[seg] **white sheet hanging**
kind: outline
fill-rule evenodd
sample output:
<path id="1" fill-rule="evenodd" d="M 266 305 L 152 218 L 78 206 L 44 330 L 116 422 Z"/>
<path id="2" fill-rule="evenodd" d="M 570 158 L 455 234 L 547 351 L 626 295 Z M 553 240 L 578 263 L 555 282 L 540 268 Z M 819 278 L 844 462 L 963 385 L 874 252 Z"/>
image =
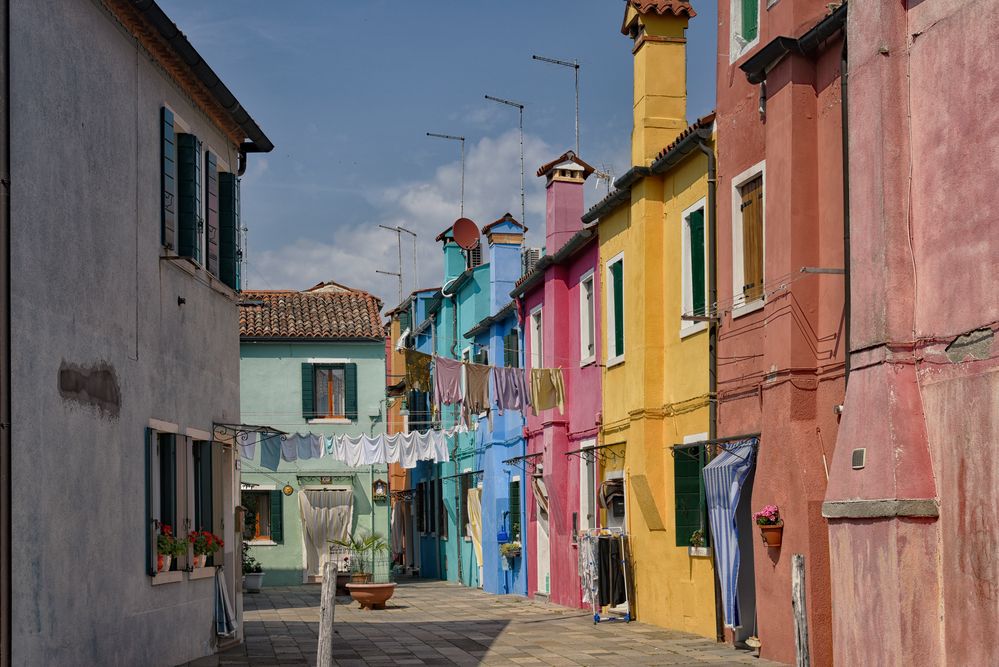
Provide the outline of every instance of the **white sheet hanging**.
<path id="1" fill-rule="evenodd" d="M 349 490 L 319 489 L 308 489 L 299 492 L 300 513 L 303 522 L 306 544 L 306 567 L 309 575 L 315 576 L 321 573 L 329 554 L 330 540 L 344 540 L 351 534 L 353 501 L 353 492 Z"/>
<path id="2" fill-rule="evenodd" d="M 415 468 L 419 461 L 448 462 L 450 458 L 446 438 L 460 432 L 467 432 L 467 428 L 458 427 L 445 431 L 432 430 L 421 432 L 353 436 L 341 435 L 324 436 L 322 450 L 324 454 L 353 467 L 364 465 L 396 463 L 407 469 Z"/>

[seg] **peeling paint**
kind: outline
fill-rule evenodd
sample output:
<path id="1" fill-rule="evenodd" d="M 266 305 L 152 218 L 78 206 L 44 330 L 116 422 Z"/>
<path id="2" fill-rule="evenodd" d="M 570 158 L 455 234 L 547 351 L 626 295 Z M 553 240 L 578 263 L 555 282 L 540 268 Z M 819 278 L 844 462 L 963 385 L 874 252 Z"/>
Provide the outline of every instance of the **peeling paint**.
<path id="1" fill-rule="evenodd" d="M 101 417 L 114 421 L 118 419 L 121 405 L 121 393 L 115 368 L 105 361 L 100 361 L 90 366 L 80 366 L 63 361 L 60 366 L 58 378 L 59 393 L 65 399 L 96 409 Z"/>
<path id="2" fill-rule="evenodd" d="M 974 359 L 982 360 L 990 357 L 995 332 L 990 327 L 984 327 L 963 334 L 954 339 L 945 349 L 948 358 L 953 363 L 958 363 L 970 357 Z"/>

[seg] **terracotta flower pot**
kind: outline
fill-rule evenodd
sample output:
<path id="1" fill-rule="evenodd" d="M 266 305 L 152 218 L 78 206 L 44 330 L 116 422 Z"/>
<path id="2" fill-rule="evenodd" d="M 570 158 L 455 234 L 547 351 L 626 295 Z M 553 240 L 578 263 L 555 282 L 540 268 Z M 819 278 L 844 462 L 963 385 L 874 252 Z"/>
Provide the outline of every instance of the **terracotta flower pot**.
<path id="1" fill-rule="evenodd" d="M 353 600 L 357 601 L 362 609 L 375 610 L 384 609 L 386 601 L 391 598 L 394 592 L 397 583 L 350 583 L 345 586 L 348 589 Z"/>
<path id="2" fill-rule="evenodd" d="M 764 525 L 759 526 L 762 538 L 765 545 L 769 548 L 773 548 L 780 547 L 782 540 L 783 524 L 782 522 L 778 524 Z"/>

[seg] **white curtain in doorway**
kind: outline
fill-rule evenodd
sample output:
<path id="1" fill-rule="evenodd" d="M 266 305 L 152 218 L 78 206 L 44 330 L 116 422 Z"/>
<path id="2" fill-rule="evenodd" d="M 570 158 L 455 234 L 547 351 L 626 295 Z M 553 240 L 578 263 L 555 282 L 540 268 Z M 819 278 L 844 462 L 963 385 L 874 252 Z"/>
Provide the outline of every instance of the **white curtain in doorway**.
<path id="1" fill-rule="evenodd" d="M 353 494 L 351 490 L 318 489 L 314 490 L 304 490 L 299 493 L 300 510 L 303 523 L 306 557 L 306 575 L 312 577 L 319 576 L 328 557 L 330 540 L 346 540 L 351 533 L 352 523 Z"/>

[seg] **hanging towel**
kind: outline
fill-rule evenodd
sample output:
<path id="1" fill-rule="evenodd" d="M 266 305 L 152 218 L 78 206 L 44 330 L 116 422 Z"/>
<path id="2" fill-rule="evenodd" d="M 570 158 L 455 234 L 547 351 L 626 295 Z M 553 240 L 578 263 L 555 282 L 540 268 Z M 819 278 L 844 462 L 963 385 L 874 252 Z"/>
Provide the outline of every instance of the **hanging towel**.
<path id="1" fill-rule="evenodd" d="M 492 430 L 492 416 L 490 408 L 489 387 L 490 366 L 475 364 L 466 364 L 465 370 L 466 374 L 466 394 L 465 398 L 466 422 L 472 423 L 472 417 L 486 411 L 490 430 Z"/>
<path id="2" fill-rule="evenodd" d="M 245 441 L 239 441 L 240 454 L 242 458 L 254 459 L 256 451 L 256 447 L 259 435 L 255 433 L 247 433 Z"/>
<path id="3" fill-rule="evenodd" d="M 406 383 L 409 390 L 426 392 L 431 390 L 431 380 L 430 365 L 433 358 L 429 355 L 414 350 L 406 349 L 405 356 Z"/>
<path id="4" fill-rule="evenodd" d="M 599 606 L 616 606 L 626 601 L 621 556 L 620 539 L 616 536 L 607 535 L 598 537 L 598 580 Z"/>
<path id="5" fill-rule="evenodd" d="M 439 357 L 434 357 L 434 400 L 436 406 L 461 403 L 464 397 L 462 377 L 463 373 L 463 365 L 461 361 Z"/>
<path id="6" fill-rule="evenodd" d="M 261 449 L 261 466 L 270 470 L 276 471 L 280 463 L 281 458 L 282 444 L 278 435 L 268 435 L 260 439 Z"/>
<path id="7" fill-rule="evenodd" d="M 533 410 L 535 415 L 544 410 L 557 407 L 561 415 L 564 411 L 564 405 L 565 393 L 562 372 L 562 368 L 531 369 L 531 394 Z"/>
<path id="8" fill-rule="evenodd" d="M 214 618 L 216 627 L 216 634 L 221 637 L 228 637 L 234 635 L 238 627 L 231 604 L 229 600 L 222 567 L 217 567 L 215 574 L 215 579 L 216 583 L 215 592 Z"/>
<path id="9" fill-rule="evenodd" d="M 299 449 L 297 436 L 292 436 L 285 440 L 281 444 L 281 458 L 287 462 L 293 462 L 297 460 Z"/>
<path id="10" fill-rule="evenodd" d="M 452 429 L 446 432 L 438 431 L 413 432 L 404 434 L 360 436 L 333 435 L 324 437 L 322 448 L 325 456 L 329 456 L 352 467 L 375 464 L 397 463 L 408 469 L 415 468 L 419 461 L 446 462 L 450 460 L 445 438 L 449 434 L 464 432 L 459 429 Z"/>
<path id="11" fill-rule="evenodd" d="M 529 392 L 523 368 L 498 367 L 493 368 L 494 398 L 501 416 L 506 409 L 524 411 L 530 404 Z"/>

